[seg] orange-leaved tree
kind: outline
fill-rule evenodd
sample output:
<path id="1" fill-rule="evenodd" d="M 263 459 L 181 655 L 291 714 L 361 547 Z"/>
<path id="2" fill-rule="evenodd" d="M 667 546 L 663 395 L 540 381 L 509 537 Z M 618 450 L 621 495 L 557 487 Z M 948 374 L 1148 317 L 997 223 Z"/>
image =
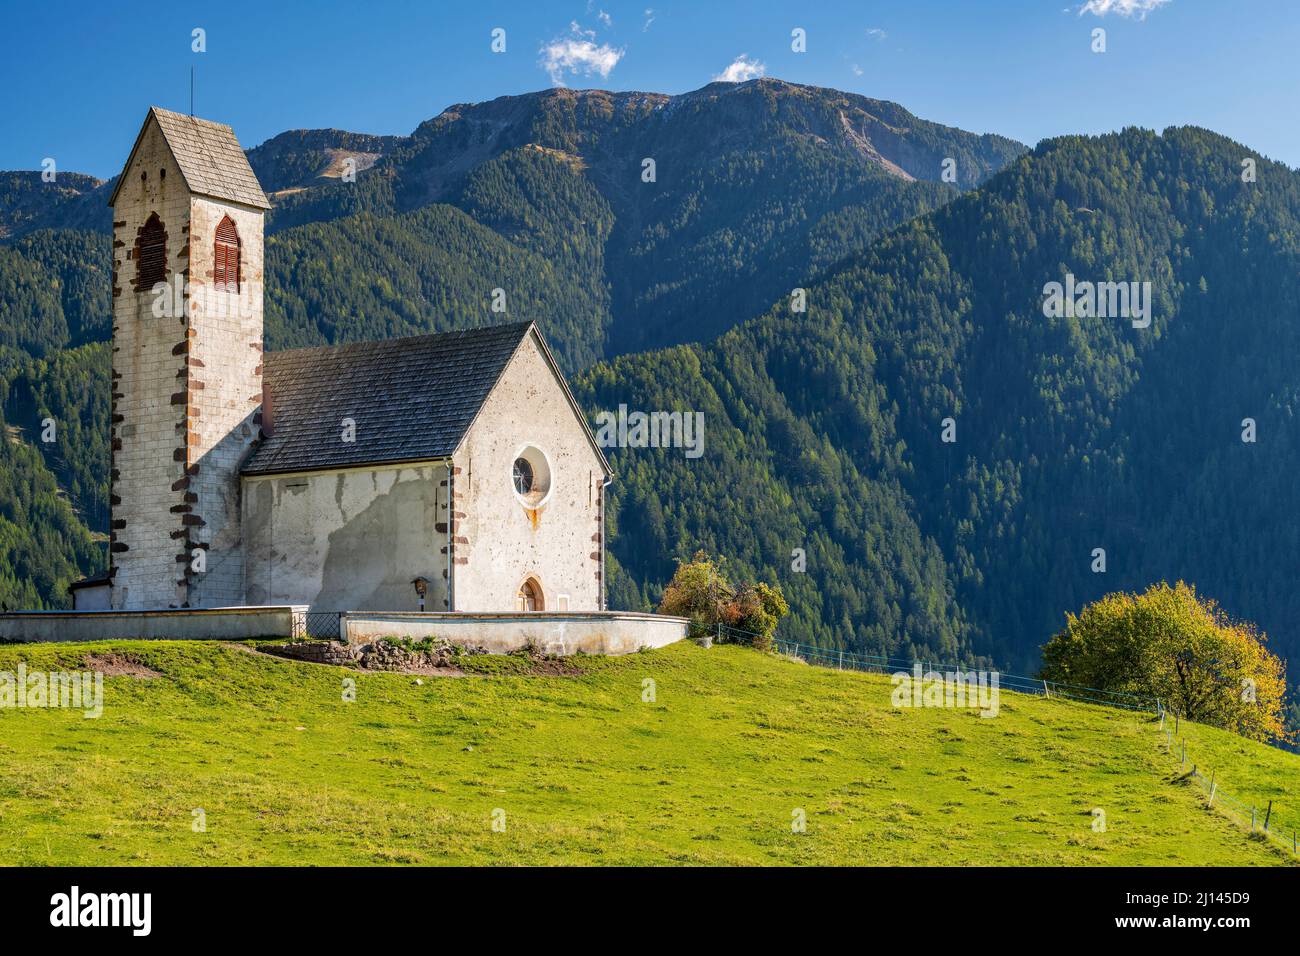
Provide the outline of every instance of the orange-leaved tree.
<path id="1" fill-rule="evenodd" d="M 789 608 L 779 587 L 762 583 L 733 585 L 726 577 L 721 560 L 715 561 L 699 550 L 689 562 L 679 559 L 673 578 L 665 589 L 659 608 L 660 612 L 689 618 L 696 632 L 711 632 L 720 624 L 724 626 L 721 635 L 723 641 L 742 639 L 761 650 L 770 650 L 777 622 L 788 613 Z"/>

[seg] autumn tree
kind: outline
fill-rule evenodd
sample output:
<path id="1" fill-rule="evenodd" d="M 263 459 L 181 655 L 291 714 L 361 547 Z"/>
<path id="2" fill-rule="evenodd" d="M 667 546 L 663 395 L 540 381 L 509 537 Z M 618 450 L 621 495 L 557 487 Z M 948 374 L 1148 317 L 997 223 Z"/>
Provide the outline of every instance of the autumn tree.
<path id="1" fill-rule="evenodd" d="M 1285 671 L 1283 662 L 1265 648 L 1266 636 L 1250 623 L 1231 619 L 1213 600 L 1198 596 L 1193 586 L 1180 581 L 1173 586 L 1161 581 L 1140 594 L 1114 592 L 1085 607 L 1078 615 L 1067 614 L 1067 626 L 1044 646 L 1042 678 L 1108 690 L 1153 696 L 1185 718 L 1226 729 L 1262 742 L 1292 737 L 1285 727 Z"/>

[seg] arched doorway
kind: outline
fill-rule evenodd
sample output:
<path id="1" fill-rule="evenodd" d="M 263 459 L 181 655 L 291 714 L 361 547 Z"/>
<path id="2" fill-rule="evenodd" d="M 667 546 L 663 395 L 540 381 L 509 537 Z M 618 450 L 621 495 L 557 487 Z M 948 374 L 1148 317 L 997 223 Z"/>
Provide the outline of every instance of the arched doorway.
<path id="1" fill-rule="evenodd" d="M 541 587 L 535 578 L 529 577 L 520 586 L 517 597 L 517 610 L 524 612 L 544 611 L 544 599 Z"/>

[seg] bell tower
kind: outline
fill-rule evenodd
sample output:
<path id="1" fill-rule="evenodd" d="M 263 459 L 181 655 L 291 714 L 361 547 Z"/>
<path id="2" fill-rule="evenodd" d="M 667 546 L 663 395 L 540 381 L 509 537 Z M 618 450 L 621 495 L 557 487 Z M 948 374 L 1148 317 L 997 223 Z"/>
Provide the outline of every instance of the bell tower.
<path id="1" fill-rule="evenodd" d="M 243 561 L 240 528 L 240 467 L 256 436 L 261 395 L 263 327 L 263 219 L 268 203 L 230 127 L 152 107 L 108 203 L 113 209 L 113 298 L 110 566 L 114 609 L 224 606 L 242 603 Z"/>

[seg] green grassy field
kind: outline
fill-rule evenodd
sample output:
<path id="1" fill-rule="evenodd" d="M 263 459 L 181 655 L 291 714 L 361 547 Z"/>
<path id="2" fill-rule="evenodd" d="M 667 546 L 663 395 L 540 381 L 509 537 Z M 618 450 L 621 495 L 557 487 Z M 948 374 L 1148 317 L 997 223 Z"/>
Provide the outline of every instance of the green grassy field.
<path id="1" fill-rule="evenodd" d="M 818 669 L 731 646 L 704 650 L 689 644 L 617 659 L 577 658 L 583 674 L 545 677 L 516 673 L 518 658 L 473 658 L 487 673 L 438 678 L 363 673 L 272 658 L 241 647 L 177 642 L 111 642 L 102 645 L 0 646 L 0 670 L 76 668 L 88 652 L 129 654 L 161 676 L 107 678 L 103 716 L 92 720 L 70 710 L 0 710 L 0 859 L 9 864 L 590 864 L 1285 865 L 1294 859 L 1213 809 L 1164 748 L 1164 736 L 1146 716 L 1004 692 L 995 719 L 950 709 L 894 709 L 885 677 Z M 1218 762 L 1222 782 L 1243 797 L 1252 785 L 1276 789 L 1279 802 L 1300 795 L 1300 758 L 1195 727 L 1196 746 Z M 356 679 L 356 702 L 343 701 L 343 678 Z M 1105 832 L 1094 831 L 1094 808 L 1105 811 Z M 193 831 L 194 810 L 203 810 L 207 831 Z M 806 816 L 806 832 L 791 831 L 799 811 Z M 654 702 L 643 701 L 646 678 L 653 680 Z"/>
<path id="2" fill-rule="evenodd" d="M 1300 836 L 1300 757 L 1281 760 L 1273 748 L 1264 748 L 1239 736 L 1196 724 L 1180 722 L 1176 733 L 1166 746 L 1174 766 L 1185 771 L 1195 768 L 1204 779 L 1200 786 L 1207 792 L 1212 779 L 1217 787 L 1216 801 L 1221 805 L 1221 810 L 1243 821 L 1249 821 L 1254 808 L 1256 827 L 1263 828 L 1269 803 L 1274 803 L 1269 826 L 1276 840 L 1288 846 Z M 1180 742 L 1184 738 L 1186 742 L 1186 765 L 1179 762 L 1183 752 Z M 1174 725 L 1171 719 L 1166 725 L 1173 732 Z"/>

